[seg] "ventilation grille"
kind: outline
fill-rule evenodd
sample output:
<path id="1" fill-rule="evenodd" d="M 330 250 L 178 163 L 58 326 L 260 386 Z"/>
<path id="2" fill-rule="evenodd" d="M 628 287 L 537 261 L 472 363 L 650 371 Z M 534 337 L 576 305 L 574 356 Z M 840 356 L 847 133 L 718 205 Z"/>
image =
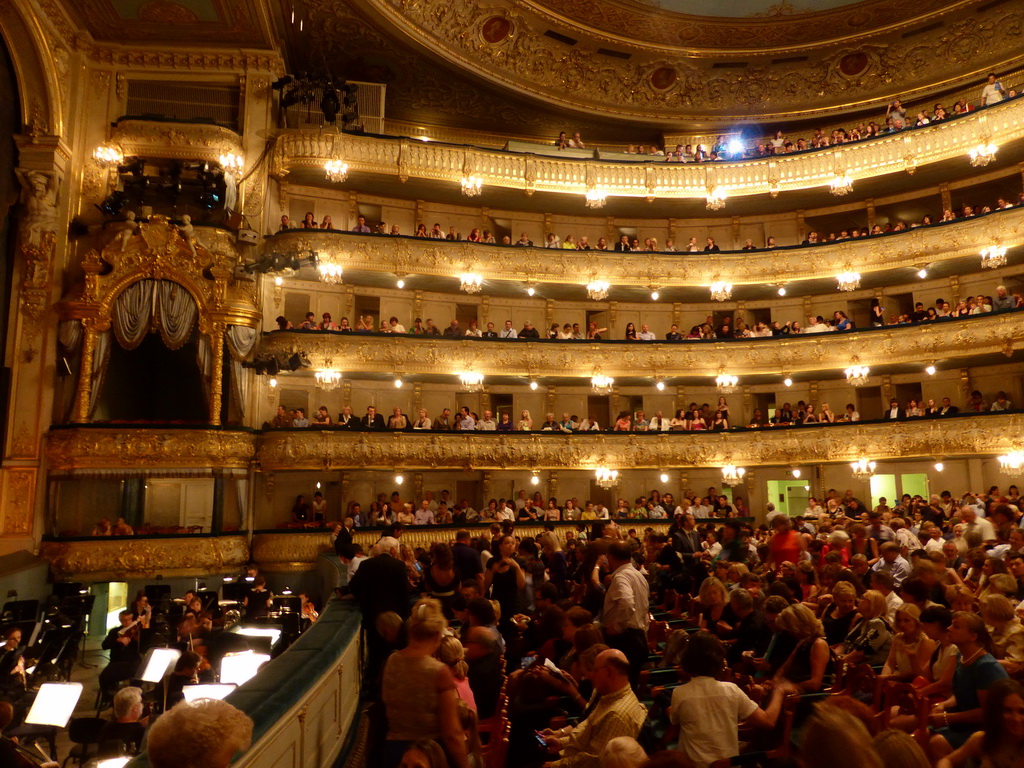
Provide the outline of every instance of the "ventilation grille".
<path id="1" fill-rule="evenodd" d="M 374 134 L 384 134 L 386 84 L 347 80 L 347 82 L 358 86 L 357 97 L 358 122 L 345 130 L 352 130 L 361 126 L 364 132 Z M 297 105 L 287 110 L 289 127 L 322 127 L 326 125 L 323 115 L 318 106 L 322 97 L 322 90 L 317 88 L 310 106 Z M 337 120 L 337 125 L 342 126 L 340 113 Z"/>
<path id="2" fill-rule="evenodd" d="M 545 37 L 546 36 L 570 46 L 575 46 L 579 42 L 575 39 L 563 34 L 550 30 L 544 32 Z"/>
<path id="3" fill-rule="evenodd" d="M 606 56 L 626 60 L 631 59 L 631 54 L 629 53 L 603 48 L 597 49 L 597 53 Z"/>
<path id="4" fill-rule="evenodd" d="M 934 23 L 917 28 L 904 33 L 901 36 L 902 39 L 906 39 L 938 29 L 944 26 L 943 21 L 936 21 Z"/>
<path id="5" fill-rule="evenodd" d="M 182 121 L 211 121 L 235 131 L 239 130 L 239 114 L 240 88 L 236 85 L 222 85 L 179 83 L 161 80 L 128 80 L 126 114 L 130 116 L 150 116 Z"/>
<path id="6" fill-rule="evenodd" d="M 744 68 L 748 67 L 748 62 L 717 62 L 712 65 L 712 69 L 725 69 Z"/>

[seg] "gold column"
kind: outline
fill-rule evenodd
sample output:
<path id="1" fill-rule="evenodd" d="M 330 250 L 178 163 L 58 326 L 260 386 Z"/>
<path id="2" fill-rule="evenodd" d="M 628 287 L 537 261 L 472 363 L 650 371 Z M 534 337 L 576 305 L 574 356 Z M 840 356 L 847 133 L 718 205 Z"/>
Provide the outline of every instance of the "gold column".
<path id="1" fill-rule="evenodd" d="M 109 323 L 90 318 L 82 321 L 83 329 L 82 351 L 78 383 L 76 388 L 75 403 L 72 417 L 72 421 L 78 423 L 85 423 L 89 421 L 89 414 L 92 391 L 92 375 L 97 335 L 109 328 Z"/>
<path id="2" fill-rule="evenodd" d="M 548 475 L 546 491 L 546 497 L 558 497 L 558 473 L 555 471 L 550 471 Z"/>
<path id="3" fill-rule="evenodd" d="M 485 296 L 481 299 L 479 312 L 478 323 L 481 329 L 485 329 L 487 324 L 490 320 L 490 296 Z"/>
<path id="4" fill-rule="evenodd" d="M 883 399 L 883 407 L 888 405 L 893 395 L 893 384 L 891 376 L 884 376 L 882 380 L 881 391 Z"/>
<path id="5" fill-rule="evenodd" d="M 555 387 L 548 387 L 546 392 L 545 403 L 546 413 L 555 413 Z M 554 415 L 557 419 L 557 414 Z"/>
<path id="6" fill-rule="evenodd" d="M 876 212 L 874 199 L 868 199 L 865 201 L 866 207 L 866 216 L 869 229 L 874 227 L 876 220 Z"/>
<path id="7" fill-rule="evenodd" d="M 676 219 L 670 217 L 667 221 L 667 239 L 674 240 L 676 236 Z"/>
<path id="8" fill-rule="evenodd" d="M 413 313 L 414 318 L 418 317 L 423 318 L 422 306 L 423 307 L 423 292 L 418 290 L 414 292 Z"/>
<path id="9" fill-rule="evenodd" d="M 220 425 L 220 418 L 223 390 L 223 356 L 225 325 L 221 322 L 213 322 L 209 333 L 213 367 L 211 375 L 210 392 L 210 425 Z"/>
<path id="10" fill-rule="evenodd" d="M 488 501 L 492 496 L 492 473 L 488 471 L 484 471 L 482 474 L 481 492 L 482 502 L 481 506 L 485 506 Z"/>
<path id="11" fill-rule="evenodd" d="M 740 247 L 741 223 L 740 217 L 734 216 L 731 221 L 732 227 L 732 236 L 733 238 L 732 249 L 737 251 Z"/>
<path id="12" fill-rule="evenodd" d="M 425 201 L 420 199 L 415 200 L 414 217 L 414 223 L 417 228 L 420 224 L 424 223 L 424 214 L 425 216 L 424 205 Z"/>
<path id="13" fill-rule="evenodd" d="M 413 473 L 413 500 L 414 506 L 419 500 L 423 499 L 423 485 L 424 477 L 422 472 Z"/>
<path id="14" fill-rule="evenodd" d="M 352 388 L 351 381 L 347 379 L 343 379 L 342 384 L 342 403 L 344 407 L 346 405 L 351 406 L 352 398 Z"/>
<path id="15" fill-rule="evenodd" d="M 959 277 L 955 275 L 949 276 L 949 281 L 951 293 L 950 304 L 951 302 L 951 307 L 955 307 L 960 300 L 960 284 Z"/>
<path id="16" fill-rule="evenodd" d="M 943 212 L 952 209 L 952 203 L 950 191 L 948 183 L 944 182 L 939 185 L 939 189 L 941 198 L 941 203 Z M 1022 169 L 1022 174 L 1024 174 L 1024 169 Z"/>
<path id="17" fill-rule="evenodd" d="M 687 405 L 685 398 L 684 388 L 681 386 L 677 386 L 675 394 L 675 411 L 677 411 L 685 409 Z M 671 414 L 674 418 L 675 413 Z"/>
<path id="18" fill-rule="evenodd" d="M 672 323 L 677 325 L 677 326 L 681 324 L 682 313 L 682 309 L 683 305 L 678 302 L 672 304 Z"/>
<path id="19" fill-rule="evenodd" d="M 343 317 L 348 317 L 352 326 L 356 326 L 356 320 L 354 315 L 355 311 L 354 289 L 353 286 L 346 284 L 342 296 L 342 306 L 341 308 Z"/>
<path id="20" fill-rule="evenodd" d="M 803 240 L 806 236 L 805 210 L 799 208 L 796 212 L 797 225 L 798 229 L 798 240 Z"/>
<path id="21" fill-rule="evenodd" d="M 481 416 L 483 411 L 492 410 L 491 405 L 491 397 L 488 388 L 484 387 L 481 391 L 480 400 L 480 404 Z"/>
<path id="22" fill-rule="evenodd" d="M 413 407 L 414 411 L 413 416 L 417 419 L 419 418 L 418 414 L 420 409 L 423 407 L 423 392 L 421 383 L 418 382 L 413 385 Z"/>
<path id="23" fill-rule="evenodd" d="M 615 224 L 615 221 L 613 217 L 606 217 L 606 238 L 608 242 L 609 249 L 613 248 L 619 239 L 618 234 L 618 230 Z"/>
<path id="24" fill-rule="evenodd" d="M 555 304 L 553 300 L 549 299 L 545 301 L 545 326 L 541 329 L 542 338 L 546 338 L 547 332 L 554 320 L 555 314 Z"/>

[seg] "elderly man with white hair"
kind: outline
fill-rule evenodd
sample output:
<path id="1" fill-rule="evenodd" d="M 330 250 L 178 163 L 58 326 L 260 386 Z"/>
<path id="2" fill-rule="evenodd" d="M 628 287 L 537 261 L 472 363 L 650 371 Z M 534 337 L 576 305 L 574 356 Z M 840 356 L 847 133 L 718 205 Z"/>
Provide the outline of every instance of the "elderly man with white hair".
<path id="1" fill-rule="evenodd" d="M 140 688 L 133 686 L 121 688 L 115 695 L 113 701 L 114 720 L 105 724 L 99 734 L 98 741 L 101 745 L 105 742 L 119 741 L 124 744 L 128 754 L 137 754 L 141 745 L 147 722 L 141 719 L 144 709 L 142 693 Z"/>
<path id="2" fill-rule="evenodd" d="M 202 699 L 192 703 L 183 702 L 162 715 L 154 724 L 150 731 L 147 744 L 147 752 L 151 768 L 228 768 L 236 753 L 249 747 L 252 738 L 253 722 L 248 716 L 227 702 L 214 699 Z"/>
<path id="3" fill-rule="evenodd" d="M 350 591 L 360 605 L 363 621 L 363 629 L 368 635 L 366 645 L 368 652 L 365 680 L 371 685 L 377 685 L 384 660 L 385 640 L 377 634 L 374 628 L 379 614 L 392 611 L 404 619 L 410 614 L 409 583 L 406 568 L 399 556 L 400 545 L 397 538 L 386 536 L 380 539 L 371 551 L 377 553 L 362 563 L 348 585 Z"/>

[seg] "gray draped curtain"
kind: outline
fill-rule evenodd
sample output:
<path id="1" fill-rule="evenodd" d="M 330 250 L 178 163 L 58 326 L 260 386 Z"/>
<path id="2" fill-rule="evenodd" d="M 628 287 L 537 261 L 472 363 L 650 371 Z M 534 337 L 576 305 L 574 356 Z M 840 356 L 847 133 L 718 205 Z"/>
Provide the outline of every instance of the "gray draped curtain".
<path id="1" fill-rule="evenodd" d="M 93 417 L 105 377 L 110 355 L 110 347 L 111 331 L 105 331 L 96 335 L 96 341 L 93 355 L 92 376 L 92 385 L 89 408 L 89 420 Z"/>
<path id="2" fill-rule="evenodd" d="M 254 371 L 250 368 L 243 367 L 242 362 L 248 358 L 255 346 L 258 334 L 256 329 L 244 326 L 229 325 L 225 336 L 231 360 L 231 379 L 232 383 L 231 392 L 240 415 L 244 418 L 249 394 L 251 390 L 254 378 Z"/>
<path id="3" fill-rule="evenodd" d="M 70 375 L 60 376 L 58 396 L 64 423 L 70 419 L 73 408 L 77 380 L 80 367 L 81 347 L 84 331 L 81 321 L 77 319 L 61 321 L 58 326 L 58 341 L 61 346 L 70 371 Z"/>
<path id="4" fill-rule="evenodd" d="M 119 344 L 127 350 L 135 349 L 144 339 L 149 330 L 154 308 L 154 280 L 142 280 L 127 287 L 118 295 L 114 303 L 112 315 L 112 328 Z"/>
<path id="5" fill-rule="evenodd" d="M 172 349 L 180 349 L 190 337 L 198 314 L 198 308 L 191 294 L 180 285 L 172 281 L 162 280 L 159 284 L 156 303 L 156 310 L 161 336 L 166 346 Z"/>

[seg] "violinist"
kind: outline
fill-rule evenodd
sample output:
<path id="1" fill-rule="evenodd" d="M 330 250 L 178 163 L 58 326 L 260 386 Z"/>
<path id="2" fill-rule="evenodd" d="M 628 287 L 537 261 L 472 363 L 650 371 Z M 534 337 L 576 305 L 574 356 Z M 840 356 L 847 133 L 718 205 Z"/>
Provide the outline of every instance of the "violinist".
<path id="1" fill-rule="evenodd" d="M 27 678 L 24 665 L 23 650 L 19 647 L 22 639 L 22 633 L 20 629 L 14 627 L 7 630 L 4 635 L 5 642 L 0 648 L 0 697 L 16 701 L 26 692 Z"/>
<path id="2" fill-rule="evenodd" d="M 126 610 L 119 613 L 120 626 L 110 630 L 102 644 L 102 649 L 110 651 L 110 663 L 117 663 L 121 662 L 138 665 L 141 661 L 140 643 L 141 627 L 140 621 L 134 618 L 132 611 Z"/>
<path id="3" fill-rule="evenodd" d="M 173 671 L 164 679 L 165 697 L 165 711 L 184 699 L 183 689 L 185 685 L 199 683 L 199 668 L 202 662 L 202 658 L 199 654 L 186 649 L 177 661 Z"/>
<path id="4" fill-rule="evenodd" d="M 152 608 L 143 590 L 139 590 L 134 600 L 129 609 L 133 615 L 133 619 L 140 620 L 141 627 L 147 630 L 150 626 L 152 615 Z"/>
<path id="5" fill-rule="evenodd" d="M 194 596 L 188 604 L 183 619 L 178 626 L 178 641 L 189 644 L 190 649 L 205 655 L 206 636 L 213 630 L 213 622 L 211 613 L 204 608 L 202 600 L 198 596 Z"/>
<path id="6" fill-rule="evenodd" d="M 16 739 L 0 735 L 0 765 L 6 768 L 59 768 L 59 763 L 44 760 L 42 756 L 27 749 L 19 744 Z M 14 716 L 13 706 L 7 702 L 0 702 L 0 734 L 9 726 Z"/>

